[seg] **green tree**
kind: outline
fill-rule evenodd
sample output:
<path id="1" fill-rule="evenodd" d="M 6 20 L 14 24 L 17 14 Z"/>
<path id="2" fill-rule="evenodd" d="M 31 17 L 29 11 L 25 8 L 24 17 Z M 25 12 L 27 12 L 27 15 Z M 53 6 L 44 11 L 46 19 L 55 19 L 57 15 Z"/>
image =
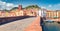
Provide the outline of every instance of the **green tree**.
<path id="1" fill-rule="evenodd" d="M 39 6 L 35 5 L 31 5 L 24 8 L 27 8 L 25 9 L 34 8 L 41 8 Z"/>

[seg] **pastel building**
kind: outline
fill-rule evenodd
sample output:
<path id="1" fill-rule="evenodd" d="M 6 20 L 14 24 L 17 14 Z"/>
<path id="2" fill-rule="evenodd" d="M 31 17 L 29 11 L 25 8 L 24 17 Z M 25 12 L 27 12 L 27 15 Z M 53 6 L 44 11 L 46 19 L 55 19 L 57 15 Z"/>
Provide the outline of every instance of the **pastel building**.
<path id="1" fill-rule="evenodd" d="M 60 16 L 60 11 L 56 11 L 48 10 L 46 13 L 46 17 L 49 18 L 59 18 Z"/>
<path id="2" fill-rule="evenodd" d="M 0 17 L 5 17 L 5 11 L 1 11 L 1 13 Z"/>
<path id="3" fill-rule="evenodd" d="M 32 8 L 26 10 L 26 15 L 31 16 L 37 16 L 37 12 L 38 10 L 39 9 L 35 10 L 37 8 L 31 9 Z"/>
<path id="4" fill-rule="evenodd" d="M 0 17 L 2 13 L 1 12 L 0 10 Z"/>
<path id="5" fill-rule="evenodd" d="M 8 12 L 4 11 L 0 11 L 0 17 L 9 17 L 20 16 L 37 16 L 37 14 L 38 8 L 32 8 L 26 9 L 22 9 L 22 5 L 18 5 L 18 8 L 16 9 L 14 9 Z"/>

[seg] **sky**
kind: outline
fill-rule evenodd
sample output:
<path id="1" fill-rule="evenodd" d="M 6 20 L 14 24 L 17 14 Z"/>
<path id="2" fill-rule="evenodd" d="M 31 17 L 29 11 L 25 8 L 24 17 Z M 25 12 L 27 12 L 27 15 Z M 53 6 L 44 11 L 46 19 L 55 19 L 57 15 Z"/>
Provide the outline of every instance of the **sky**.
<path id="1" fill-rule="evenodd" d="M 18 7 L 18 5 L 22 5 L 24 7 L 31 5 L 37 5 L 42 8 L 44 8 L 50 10 L 60 10 L 60 0 L 0 0 L 0 9 L 5 9 L 9 10 L 13 8 L 14 7 Z"/>

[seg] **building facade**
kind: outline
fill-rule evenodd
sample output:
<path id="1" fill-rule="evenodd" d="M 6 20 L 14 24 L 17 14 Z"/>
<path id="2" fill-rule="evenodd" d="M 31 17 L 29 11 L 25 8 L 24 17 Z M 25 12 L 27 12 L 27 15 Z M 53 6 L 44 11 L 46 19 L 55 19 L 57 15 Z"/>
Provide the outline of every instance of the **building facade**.
<path id="1" fill-rule="evenodd" d="M 46 13 L 46 17 L 49 18 L 59 18 L 60 16 L 60 11 L 56 11 L 48 10 Z"/>

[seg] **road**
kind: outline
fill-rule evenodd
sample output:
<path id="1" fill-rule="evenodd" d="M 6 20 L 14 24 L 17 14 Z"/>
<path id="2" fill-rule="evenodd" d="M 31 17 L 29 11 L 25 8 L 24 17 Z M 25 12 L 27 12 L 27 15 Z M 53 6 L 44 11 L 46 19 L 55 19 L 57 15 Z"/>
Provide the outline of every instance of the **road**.
<path id="1" fill-rule="evenodd" d="M 28 25 L 32 23 L 36 18 L 37 17 L 30 17 L 32 18 L 28 18 L 20 20 L 19 20 L 12 22 L 2 25 L 0 25 L 0 31 L 24 31 L 25 28 L 29 26 Z"/>

